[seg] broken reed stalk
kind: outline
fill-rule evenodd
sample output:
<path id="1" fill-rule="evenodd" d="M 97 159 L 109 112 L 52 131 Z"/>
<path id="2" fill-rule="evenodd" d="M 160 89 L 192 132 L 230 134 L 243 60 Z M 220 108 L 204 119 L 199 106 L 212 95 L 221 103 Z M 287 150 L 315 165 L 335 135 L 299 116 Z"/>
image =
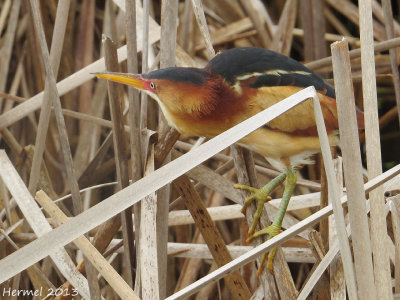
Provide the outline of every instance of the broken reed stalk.
<path id="1" fill-rule="evenodd" d="M 382 173 L 381 147 L 380 140 L 377 93 L 374 50 L 374 39 L 373 34 L 377 28 L 373 28 L 372 7 L 372 3 L 368 0 L 359 0 L 359 7 L 360 29 L 362 76 L 362 85 L 365 123 L 365 137 L 366 153 L 368 176 L 370 178 L 376 177 Z M 371 237 L 376 291 L 379 298 L 388 300 L 393 298 L 392 291 L 392 283 L 389 256 L 385 244 L 381 242 L 388 237 L 385 210 L 385 203 L 383 187 L 379 187 L 369 194 L 371 201 Z M 372 290 L 369 298 L 374 295 Z"/>
<path id="2" fill-rule="evenodd" d="M 358 133 L 354 100 L 354 94 L 351 76 L 351 69 L 350 60 L 348 52 L 348 44 L 345 40 L 333 44 L 332 51 L 335 56 L 335 61 L 333 67 L 335 78 L 336 95 L 338 112 L 338 117 L 345 176 L 348 199 L 349 215 L 353 239 L 353 245 L 355 272 L 358 285 L 358 296 L 362 299 L 372 299 L 376 298 L 372 262 L 372 257 L 365 196 L 363 184 L 361 158 L 358 141 Z M 351 289 L 351 297 L 356 297 L 353 293 Z M 346 275 L 346 280 L 351 278 Z"/>

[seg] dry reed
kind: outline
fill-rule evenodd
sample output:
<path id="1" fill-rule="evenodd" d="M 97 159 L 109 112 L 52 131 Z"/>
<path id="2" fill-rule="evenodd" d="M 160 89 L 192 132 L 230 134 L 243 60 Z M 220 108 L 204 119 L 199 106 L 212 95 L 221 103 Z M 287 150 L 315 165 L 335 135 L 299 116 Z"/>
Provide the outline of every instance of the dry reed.
<path id="1" fill-rule="evenodd" d="M 229 0 L 107 0 L 103 1 L 59 0 L 5 0 L 0 2 L 0 135 L 0 241 L 0 295 L 13 300 L 12 291 L 43 291 L 42 298 L 51 290 L 53 299 L 71 299 L 76 292 L 82 299 L 183 299 L 192 295 L 192 299 L 262 299 L 346 299 L 367 299 L 388 299 L 400 291 L 400 246 L 398 180 L 400 169 L 398 153 L 400 92 L 398 64 L 400 41 L 400 1 L 359 1 L 359 6 L 348 0 L 261 1 Z M 294 57 L 335 84 L 343 159 L 332 160 L 318 105 L 314 105 L 324 164 L 317 157 L 317 163 L 303 172 L 283 222 L 284 232 L 265 242 L 243 245 L 248 225 L 253 219 L 254 206 L 244 216 L 239 211 L 246 194 L 232 188 L 235 182 L 262 185 L 277 174 L 262 157 L 231 145 L 253 130 L 304 100 L 315 96 L 315 89 L 308 88 L 209 141 L 183 136 L 169 127 L 153 101 L 140 96 L 135 90 L 93 79 L 92 72 L 108 70 L 136 73 L 172 66 L 204 66 L 218 51 L 241 46 L 263 47 Z M 257 278 L 255 262 L 262 253 L 278 246 L 274 276 L 266 270 Z M 279 190 L 266 205 L 261 220 L 263 226 L 273 219 L 280 202 Z M 359 138 L 354 118 L 354 103 L 365 110 L 365 132 Z M 333 44 L 331 57 L 328 45 L 343 38 L 347 41 Z"/>

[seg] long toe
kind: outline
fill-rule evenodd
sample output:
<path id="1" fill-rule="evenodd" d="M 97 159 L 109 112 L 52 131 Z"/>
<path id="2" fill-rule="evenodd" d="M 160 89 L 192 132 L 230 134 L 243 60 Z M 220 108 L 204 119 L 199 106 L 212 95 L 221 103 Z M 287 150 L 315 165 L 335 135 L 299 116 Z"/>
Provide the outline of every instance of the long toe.
<path id="1" fill-rule="evenodd" d="M 271 272 L 269 273 L 274 274 L 274 271 L 273 262 L 277 249 L 278 248 L 273 248 L 270 252 L 266 253 L 263 254 L 260 265 L 257 271 L 257 275 L 260 276 L 265 265 L 265 261 L 267 261 L 267 269 Z"/>
<path id="2" fill-rule="evenodd" d="M 272 199 L 268 196 L 273 190 L 285 180 L 287 173 L 282 173 L 273 179 L 267 184 L 263 187 L 259 189 L 250 186 L 239 184 L 235 184 L 234 187 L 235 189 L 239 189 L 247 191 L 250 193 L 249 197 L 245 201 L 242 210 L 242 214 L 246 212 L 248 206 L 255 200 L 257 200 L 257 209 L 254 215 L 254 219 L 250 227 L 249 232 L 250 237 L 254 233 L 256 226 L 260 218 L 265 202 L 266 202 Z"/>
<path id="3" fill-rule="evenodd" d="M 265 203 L 266 202 L 272 199 L 269 195 L 269 191 L 264 188 L 258 189 L 248 186 L 239 184 L 235 184 L 233 188 L 244 190 L 250 192 L 249 196 L 245 201 L 241 210 L 242 213 L 245 214 L 248 207 L 253 201 L 257 201 L 257 207 L 252 224 L 251 225 L 248 234 L 251 235 L 253 234 L 257 225 L 259 220 L 262 213 L 263 207 Z"/>
<path id="4" fill-rule="evenodd" d="M 264 228 L 256 232 L 251 236 L 252 238 L 253 239 L 257 237 L 259 237 L 263 235 L 268 235 L 268 239 L 270 239 L 275 236 L 279 234 L 282 230 L 281 231 L 281 227 L 274 225 L 276 224 L 271 224 L 271 225 Z"/>
<path id="5" fill-rule="evenodd" d="M 271 252 L 268 253 L 268 257 L 267 268 L 270 272 L 271 274 L 275 274 L 274 273 L 273 261 L 277 250 L 277 248 L 273 248 L 271 251 Z"/>
<path id="6" fill-rule="evenodd" d="M 252 232 L 248 237 L 246 240 L 246 243 L 250 243 L 253 239 L 259 237 L 263 235 L 268 235 L 268 239 L 270 239 L 275 236 L 282 232 L 281 227 L 279 227 L 273 224 L 270 225 L 256 232 Z"/>

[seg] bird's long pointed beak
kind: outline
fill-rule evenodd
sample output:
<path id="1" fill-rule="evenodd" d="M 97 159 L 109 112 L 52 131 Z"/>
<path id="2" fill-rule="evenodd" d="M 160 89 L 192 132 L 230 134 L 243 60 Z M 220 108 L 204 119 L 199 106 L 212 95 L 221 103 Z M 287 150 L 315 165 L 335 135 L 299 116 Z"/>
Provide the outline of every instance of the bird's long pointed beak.
<path id="1" fill-rule="evenodd" d="M 132 86 L 138 89 L 145 90 L 146 88 L 146 81 L 140 75 L 123 73 L 109 72 L 105 72 L 103 73 L 93 73 L 94 76 L 105 79 L 120 83 L 126 84 L 127 85 Z"/>

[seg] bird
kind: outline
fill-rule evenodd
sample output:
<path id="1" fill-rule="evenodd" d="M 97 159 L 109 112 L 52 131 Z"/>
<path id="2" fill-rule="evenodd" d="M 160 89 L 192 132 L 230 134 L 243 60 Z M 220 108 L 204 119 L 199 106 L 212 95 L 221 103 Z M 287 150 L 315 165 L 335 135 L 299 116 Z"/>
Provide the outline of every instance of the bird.
<path id="1" fill-rule="evenodd" d="M 146 93 L 156 100 L 170 126 L 185 135 L 212 138 L 263 110 L 273 105 L 306 87 L 315 86 L 321 105 L 325 124 L 331 146 L 338 145 L 338 120 L 334 88 L 326 82 L 318 75 L 294 59 L 263 48 L 251 47 L 241 47 L 226 50 L 218 54 L 203 68 L 181 67 L 172 67 L 156 70 L 146 74 L 137 74 L 106 72 L 94 73 L 95 76 L 131 86 Z M 302 166 L 313 163 L 311 156 L 321 150 L 314 116 L 312 100 L 308 99 L 241 139 L 238 144 L 262 155 L 281 173 L 260 189 L 245 185 L 235 184 L 234 188 L 248 191 L 250 196 L 244 201 L 242 212 L 245 213 L 247 208 L 254 200 L 258 203 L 252 224 L 249 228 L 247 242 L 251 242 L 255 238 L 267 234 L 269 239 L 281 233 L 282 222 L 297 181 L 296 173 Z M 273 189 L 285 182 L 285 186 L 279 209 L 271 225 L 258 231 L 255 231 L 265 203 L 271 199 L 270 195 Z M 259 268 L 259 274 L 268 258 L 267 267 L 273 273 L 273 260 L 277 249 L 273 249 L 269 253 L 264 255 Z M 357 117 L 359 128 L 363 127 L 363 114 L 358 110 Z"/>

